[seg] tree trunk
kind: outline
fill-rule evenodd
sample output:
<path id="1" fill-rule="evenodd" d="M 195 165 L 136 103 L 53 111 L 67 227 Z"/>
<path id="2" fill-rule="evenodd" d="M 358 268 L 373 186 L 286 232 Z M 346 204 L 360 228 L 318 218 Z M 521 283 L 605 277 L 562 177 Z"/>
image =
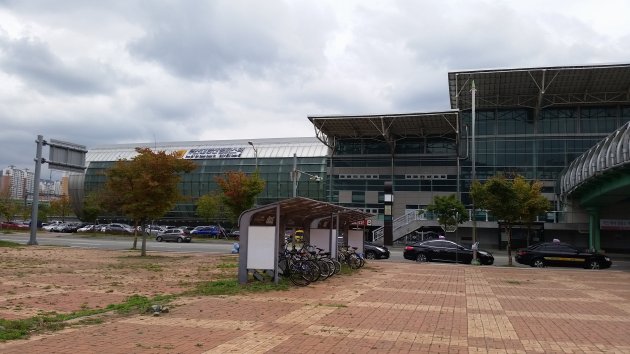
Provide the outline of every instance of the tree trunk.
<path id="1" fill-rule="evenodd" d="M 141 256 L 146 256 L 146 248 L 147 234 L 143 232 L 142 235 L 142 241 L 141 252 Z"/>
<path id="2" fill-rule="evenodd" d="M 141 255 L 142 256 L 146 256 L 146 248 L 147 234 L 143 229 L 142 236 Z M 146 219 L 142 219 L 140 223 L 144 226 Z M 136 228 L 137 230 L 137 227 Z"/>
<path id="3" fill-rule="evenodd" d="M 138 223 L 136 219 L 134 222 L 134 237 L 132 249 L 134 250 L 137 249 L 137 229 Z"/>

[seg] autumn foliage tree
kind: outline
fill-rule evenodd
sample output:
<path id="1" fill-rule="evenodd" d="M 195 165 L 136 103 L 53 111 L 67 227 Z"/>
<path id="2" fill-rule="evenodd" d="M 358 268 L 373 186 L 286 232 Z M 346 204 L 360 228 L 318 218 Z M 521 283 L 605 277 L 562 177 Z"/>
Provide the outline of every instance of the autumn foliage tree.
<path id="1" fill-rule="evenodd" d="M 65 222 L 66 217 L 72 214 L 72 209 L 70 200 L 67 195 L 62 195 L 60 198 L 55 199 L 50 202 L 51 210 L 54 214 L 61 217 L 62 222 Z"/>
<path id="2" fill-rule="evenodd" d="M 21 212 L 22 204 L 17 200 L 12 198 L 9 190 L 0 192 L 0 216 L 6 221 L 11 221 Z"/>
<path id="3" fill-rule="evenodd" d="M 167 153 L 163 151 L 154 152 L 148 148 L 136 148 L 137 156 L 130 160 L 123 159 L 116 162 L 114 166 L 106 171 L 107 178 L 102 196 L 102 204 L 107 210 L 120 212 L 134 221 L 136 231 L 138 225 L 144 224 L 147 220 L 159 218 L 172 209 L 182 196 L 178 188 L 181 173 L 191 172 L 196 168 L 196 164 L 189 160 L 181 159 L 179 153 Z M 143 232 L 141 256 L 146 256 L 146 233 Z M 133 249 L 137 247 L 137 230 L 134 235 Z"/>
<path id="4" fill-rule="evenodd" d="M 256 196 L 264 190 L 265 181 L 261 179 L 257 171 L 253 174 L 249 175 L 239 171 L 230 171 L 223 176 L 219 176 L 215 178 L 222 191 L 222 201 L 229 211 L 230 219 L 235 222 L 242 212 L 250 208 L 254 205 Z"/>

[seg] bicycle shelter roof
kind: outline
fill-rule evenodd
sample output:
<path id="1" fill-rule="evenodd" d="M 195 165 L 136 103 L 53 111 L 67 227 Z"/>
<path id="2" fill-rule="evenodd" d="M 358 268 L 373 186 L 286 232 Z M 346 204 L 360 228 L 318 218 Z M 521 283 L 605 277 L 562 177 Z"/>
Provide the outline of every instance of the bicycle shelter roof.
<path id="1" fill-rule="evenodd" d="M 340 225 L 347 225 L 357 221 L 366 219 L 374 215 L 363 211 L 302 197 L 297 197 L 283 200 L 270 204 L 250 209 L 244 212 L 239 220 L 240 221 L 245 213 L 251 213 L 252 216 L 248 225 L 267 225 L 271 218 L 276 218 L 276 207 L 279 207 L 280 213 L 279 217 L 283 219 L 279 224 L 286 225 L 307 227 L 310 221 L 332 216 L 339 216 L 339 221 Z"/>

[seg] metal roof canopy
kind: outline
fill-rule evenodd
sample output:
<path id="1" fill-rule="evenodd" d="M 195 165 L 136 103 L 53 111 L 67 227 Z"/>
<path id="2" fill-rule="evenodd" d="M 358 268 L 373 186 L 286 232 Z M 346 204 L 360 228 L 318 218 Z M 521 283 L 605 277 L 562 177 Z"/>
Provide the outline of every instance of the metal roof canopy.
<path id="1" fill-rule="evenodd" d="M 471 97 L 470 90 L 474 79 L 476 90 L 476 108 L 515 107 L 524 107 L 533 108 L 537 110 L 556 105 L 584 104 L 619 103 L 630 103 L 630 64 L 611 64 L 607 65 L 572 66 L 464 71 L 448 72 L 451 109 L 467 110 L 471 109 Z"/>
<path id="2" fill-rule="evenodd" d="M 334 140 L 338 138 L 378 138 L 390 142 L 398 138 L 436 136 L 458 134 L 458 111 L 446 111 L 444 112 L 418 113 L 373 115 L 331 116 L 307 116 L 315 128 L 317 138 L 330 147 L 334 147 Z"/>
<path id="3" fill-rule="evenodd" d="M 303 227 L 308 234 L 312 222 L 321 222 L 326 219 L 331 220 L 326 226 L 331 230 L 335 227 L 338 229 L 348 226 L 354 222 L 365 219 L 374 215 L 358 210 L 352 209 L 329 203 L 302 197 L 295 197 L 244 211 L 239 218 L 239 227 L 240 231 L 239 242 L 239 281 L 242 285 L 247 282 L 248 275 L 247 262 L 249 226 L 270 226 L 275 225 L 276 229 L 275 266 L 274 277 L 277 282 L 277 265 L 280 239 L 284 236 L 284 230 L 285 226 Z M 330 239 L 331 243 L 337 241 Z"/>

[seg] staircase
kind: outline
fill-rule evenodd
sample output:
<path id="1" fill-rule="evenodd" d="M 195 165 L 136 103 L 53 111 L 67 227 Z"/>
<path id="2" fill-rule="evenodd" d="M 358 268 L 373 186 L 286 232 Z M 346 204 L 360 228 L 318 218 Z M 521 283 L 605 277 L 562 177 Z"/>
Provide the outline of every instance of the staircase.
<path id="1" fill-rule="evenodd" d="M 423 210 L 414 211 L 409 211 L 405 214 L 393 220 L 393 242 L 415 231 L 423 226 L 427 226 L 427 221 L 432 221 L 433 219 L 428 217 L 427 213 Z M 382 226 L 374 230 L 372 234 L 372 242 L 382 242 L 384 235 L 384 227 Z M 437 225 L 434 221 L 430 223 Z"/>

